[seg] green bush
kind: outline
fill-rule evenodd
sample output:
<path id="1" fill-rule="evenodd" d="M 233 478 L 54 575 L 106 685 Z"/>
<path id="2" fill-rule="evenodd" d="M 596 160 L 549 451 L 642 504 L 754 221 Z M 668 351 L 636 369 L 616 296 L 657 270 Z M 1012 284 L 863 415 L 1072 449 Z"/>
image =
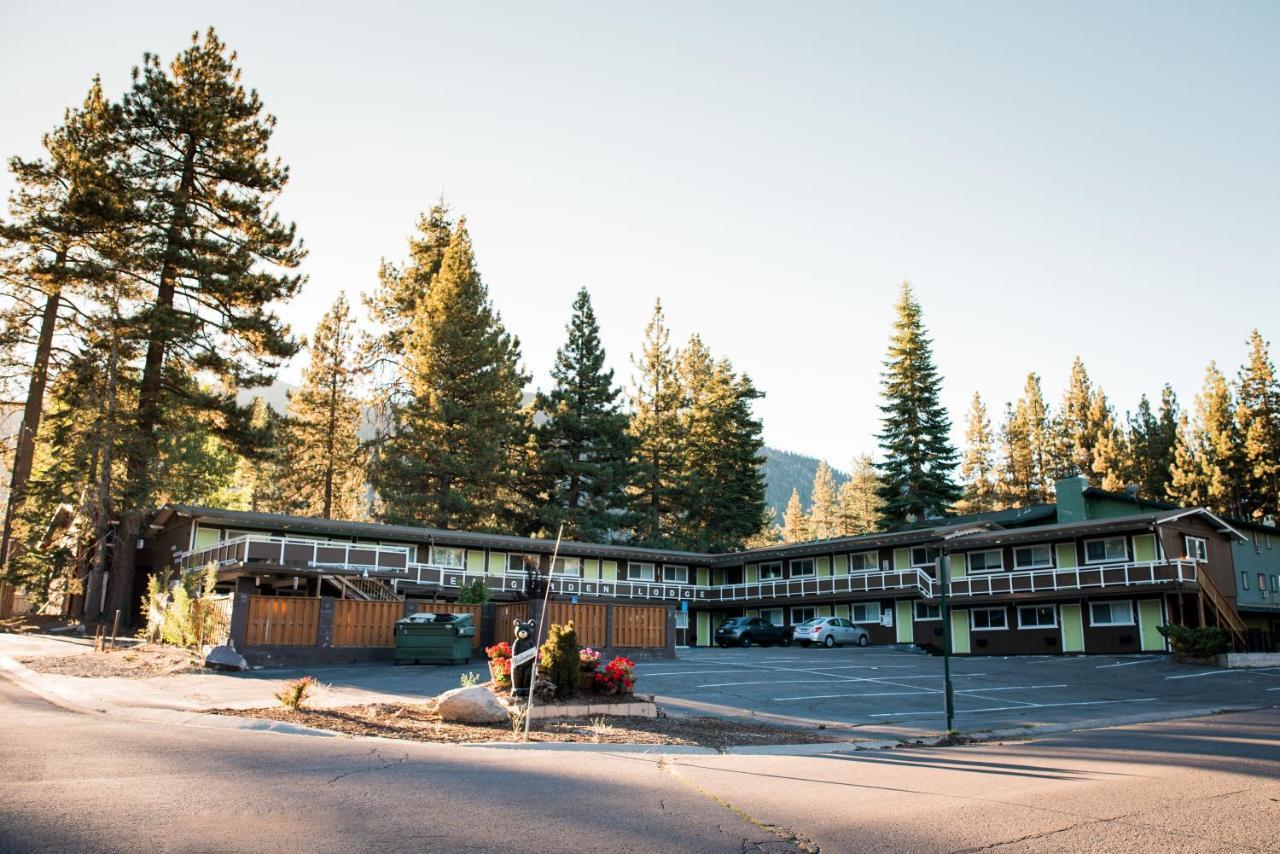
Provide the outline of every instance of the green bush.
<path id="1" fill-rule="evenodd" d="M 564 625 L 552 624 L 541 650 L 540 665 L 541 671 L 555 686 L 556 698 L 563 699 L 574 696 L 579 688 L 581 667 L 574 623 L 570 621 Z"/>
<path id="2" fill-rule="evenodd" d="M 201 572 L 186 572 L 176 584 L 172 573 L 153 574 L 148 580 L 148 591 L 143 603 L 148 622 L 145 636 L 148 641 L 196 649 L 207 643 L 219 641 L 227 631 L 225 612 L 213 605 L 214 590 L 217 579 L 217 566 L 211 563 Z"/>
<path id="3" fill-rule="evenodd" d="M 282 690 L 275 694 L 276 699 L 287 709 L 298 711 L 303 710 L 318 682 L 311 676 L 306 676 L 300 679 L 286 683 Z"/>
<path id="4" fill-rule="evenodd" d="M 483 579 L 476 579 L 469 584 L 463 586 L 460 591 L 458 599 L 458 604 L 483 604 L 489 600 L 489 592 L 486 584 Z"/>
<path id="5" fill-rule="evenodd" d="M 1213 626 L 1205 626 L 1192 628 L 1166 625 L 1158 627 L 1160 632 L 1169 640 L 1176 652 L 1196 658 L 1209 658 L 1228 651 L 1230 644 L 1229 636 L 1223 629 Z"/>

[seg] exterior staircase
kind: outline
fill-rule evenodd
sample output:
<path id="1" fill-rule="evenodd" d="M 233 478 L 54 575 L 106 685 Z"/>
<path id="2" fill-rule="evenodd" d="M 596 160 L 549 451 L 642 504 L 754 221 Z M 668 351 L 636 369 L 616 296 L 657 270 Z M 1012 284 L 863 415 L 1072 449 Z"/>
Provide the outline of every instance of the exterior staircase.
<path id="1" fill-rule="evenodd" d="M 404 597 L 398 594 L 384 581 L 377 579 L 358 576 L 340 575 L 327 575 L 323 578 L 342 591 L 344 598 L 366 601 L 402 601 Z"/>
<path id="2" fill-rule="evenodd" d="M 1201 568 L 1196 575 L 1203 603 L 1207 603 L 1212 609 L 1215 623 L 1229 634 L 1234 649 L 1243 651 L 1246 647 L 1246 625 L 1236 609 L 1221 591 L 1210 575 Z"/>

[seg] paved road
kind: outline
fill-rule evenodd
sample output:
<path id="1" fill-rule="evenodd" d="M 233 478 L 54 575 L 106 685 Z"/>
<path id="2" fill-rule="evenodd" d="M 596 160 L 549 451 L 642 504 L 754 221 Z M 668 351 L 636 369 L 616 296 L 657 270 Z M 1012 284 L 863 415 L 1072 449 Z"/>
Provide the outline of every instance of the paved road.
<path id="1" fill-rule="evenodd" d="M 1280 835 L 1280 713 L 1274 710 L 1058 736 L 1027 744 L 859 752 L 813 756 L 656 756 L 639 754 L 501 750 L 131 723 L 103 715 L 73 713 L 47 704 L 0 679 L 0 851 L 658 851 L 667 852 L 965 850 L 991 846 L 1020 850 L 1276 850 Z"/>
<path id="2" fill-rule="evenodd" d="M 678 661 L 644 661 L 638 667 L 640 690 L 656 693 L 662 706 L 672 711 L 702 711 L 724 715 L 752 714 L 807 721 L 936 732 L 942 729 L 942 660 L 938 657 L 886 647 L 825 649 L 781 648 L 683 650 Z M 1232 671 L 1179 664 L 1164 655 L 1131 656 L 1040 656 L 955 658 L 952 663 L 958 730 L 970 732 L 1036 724 L 1080 724 L 1085 722 L 1268 705 L 1280 702 L 1280 668 Z"/>

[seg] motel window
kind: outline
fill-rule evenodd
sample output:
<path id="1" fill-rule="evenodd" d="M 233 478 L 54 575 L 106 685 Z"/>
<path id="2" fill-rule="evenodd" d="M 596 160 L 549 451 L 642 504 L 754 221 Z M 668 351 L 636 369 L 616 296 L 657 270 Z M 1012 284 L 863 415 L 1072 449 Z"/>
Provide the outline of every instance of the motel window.
<path id="1" fill-rule="evenodd" d="M 627 576 L 628 580 L 639 581 L 647 581 L 651 582 L 655 580 L 655 565 L 651 563 L 628 562 Z"/>
<path id="2" fill-rule="evenodd" d="M 431 564 L 438 566 L 450 568 L 463 568 L 465 564 L 465 549 L 453 547 L 431 546 Z"/>
<path id="3" fill-rule="evenodd" d="M 1018 610 L 1018 628 L 1053 628 L 1057 625 L 1055 608 L 1051 606 L 1020 606 Z"/>
<path id="4" fill-rule="evenodd" d="M 968 553 L 968 568 L 970 572 L 985 572 L 998 571 L 1003 569 L 1002 551 L 998 550 L 988 550 Z"/>
<path id="5" fill-rule="evenodd" d="M 1252 533 L 1252 539 L 1255 550 L 1255 553 L 1261 554 L 1262 548 L 1262 536 L 1256 531 Z"/>
<path id="6" fill-rule="evenodd" d="M 1199 537 L 1185 536 L 1185 547 L 1186 557 L 1189 559 L 1201 562 L 1207 562 L 1207 540 Z"/>
<path id="7" fill-rule="evenodd" d="M 1274 592 L 1280 592 L 1280 576 L 1274 575 L 1270 575 L 1271 585 L 1271 590 Z"/>
<path id="8" fill-rule="evenodd" d="M 1112 626 L 1133 625 L 1132 601 L 1118 601 L 1116 602 L 1097 602 L 1089 604 L 1090 624 L 1094 626 Z"/>
<path id="9" fill-rule="evenodd" d="M 782 578 L 782 566 L 781 562 L 770 562 L 768 563 L 761 563 L 759 567 L 759 580 L 774 580 Z"/>
<path id="10" fill-rule="evenodd" d="M 1052 556 L 1052 551 L 1049 545 L 1033 545 L 1017 547 L 1013 551 L 1015 569 L 1029 569 L 1051 567 L 1053 563 Z"/>
<path id="11" fill-rule="evenodd" d="M 784 609 L 778 608 L 776 609 L 761 609 L 759 613 L 761 618 L 768 621 L 775 626 L 781 626 L 785 625 Z"/>
<path id="12" fill-rule="evenodd" d="M 939 604 L 931 604 L 919 602 L 915 602 L 915 621 L 929 621 L 941 619 L 941 610 Z"/>
<path id="13" fill-rule="evenodd" d="M 875 551 L 868 551 L 849 555 L 849 572 L 852 573 L 874 571 L 878 569 L 878 553 Z"/>
<path id="14" fill-rule="evenodd" d="M 538 556 L 534 555 L 516 554 L 509 554 L 507 557 L 507 571 L 511 573 L 524 573 L 530 571 L 539 571 L 539 561 Z"/>
<path id="15" fill-rule="evenodd" d="M 1250 589 L 1249 586 L 1249 579 L 1247 571 L 1241 571 L 1241 583 L 1242 589 L 1246 591 Z"/>
<path id="16" fill-rule="evenodd" d="M 971 627 L 975 630 L 1003 630 L 1008 628 L 1006 608 L 984 608 L 971 610 Z"/>
<path id="17" fill-rule="evenodd" d="M 798 625 L 816 618 L 816 608 L 812 607 L 793 607 L 791 610 L 791 625 Z"/>
<path id="18" fill-rule="evenodd" d="M 803 558 L 801 559 L 794 559 L 790 561 L 790 573 L 791 577 L 811 576 L 815 574 L 815 563 L 813 558 Z"/>
<path id="19" fill-rule="evenodd" d="M 1267 588 L 1266 585 L 1266 581 L 1264 573 L 1258 573 L 1257 577 L 1258 583 L 1258 588 L 1260 592 L 1265 593 Z"/>
<path id="20" fill-rule="evenodd" d="M 1124 562 L 1128 557 L 1126 538 L 1121 536 L 1085 541 L 1085 556 L 1088 563 Z"/>
<path id="21" fill-rule="evenodd" d="M 940 553 L 938 547 L 913 547 L 910 551 L 910 562 L 912 567 L 930 567 L 934 565 Z"/>
<path id="22" fill-rule="evenodd" d="M 686 584 L 684 583 L 688 583 L 688 566 L 663 566 L 663 578 L 665 582 Z"/>
<path id="23" fill-rule="evenodd" d="M 867 603 L 859 603 L 851 605 L 851 610 L 852 622 L 857 623 L 876 623 L 880 622 L 880 606 L 878 602 L 871 602 Z"/>
<path id="24" fill-rule="evenodd" d="M 560 575 L 581 576 L 581 559 L 576 557 L 557 557 L 553 565 L 553 574 Z"/>

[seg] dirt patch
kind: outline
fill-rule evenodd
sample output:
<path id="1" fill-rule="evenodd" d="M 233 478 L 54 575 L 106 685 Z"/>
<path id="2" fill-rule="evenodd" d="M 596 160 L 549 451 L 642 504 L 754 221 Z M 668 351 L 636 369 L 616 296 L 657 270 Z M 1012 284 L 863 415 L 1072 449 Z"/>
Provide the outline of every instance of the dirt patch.
<path id="1" fill-rule="evenodd" d="M 614 717 L 541 719 L 532 723 L 529 741 L 613 744 L 686 745 L 722 749 L 727 747 L 842 742 L 850 739 L 822 731 L 733 721 L 717 718 L 684 716 L 651 718 Z M 421 705 L 370 704 L 327 709 L 290 710 L 282 708 L 246 709 L 214 709 L 212 713 L 286 722 L 353 735 L 374 736 L 443 743 L 470 743 L 514 740 L 511 725 L 470 725 L 442 722 L 431 702 Z"/>
<path id="2" fill-rule="evenodd" d="M 11 617 L 0 621 L 0 633 L 23 634 L 45 633 L 58 629 L 62 629 L 78 624 L 63 617 L 55 616 L 27 614 Z"/>
<path id="3" fill-rule="evenodd" d="M 177 674 L 203 672 L 203 663 L 200 657 L 191 651 L 169 646 L 144 644 L 120 649 L 107 652 L 87 652 L 75 655 L 30 657 L 20 660 L 24 665 L 37 672 L 86 678 L 107 677 L 144 679 Z"/>

